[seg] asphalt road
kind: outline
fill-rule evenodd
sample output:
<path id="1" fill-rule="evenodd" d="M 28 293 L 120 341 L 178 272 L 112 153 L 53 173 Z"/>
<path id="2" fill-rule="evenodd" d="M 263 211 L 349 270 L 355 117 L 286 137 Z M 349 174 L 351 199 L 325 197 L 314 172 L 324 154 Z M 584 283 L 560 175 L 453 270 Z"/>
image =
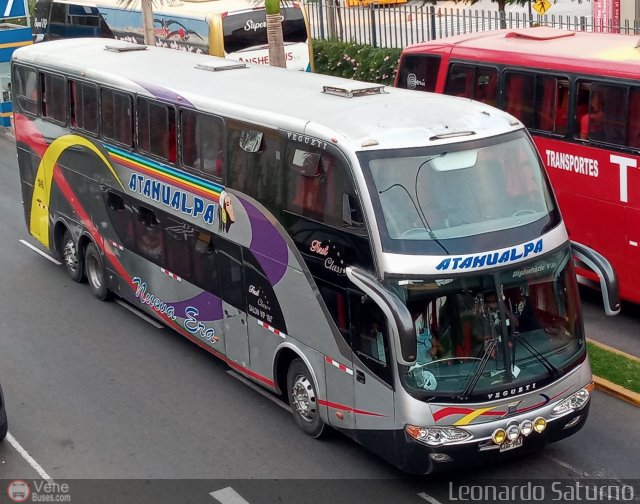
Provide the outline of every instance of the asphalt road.
<path id="1" fill-rule="evenodd" d="M 276 502 L 391 502 L 452 502 L 450 482 L 458 486 L 472 480 L 497 479 L 639 479 L 640 410 L 596 391 L 588 423 L 577 435 L 540 451 L 505 463 L 431 477 L 409 478 L 353 442 L 337 434 L 324 441 L 312 440 L 297 429 L 288 411 L 231 376 L 227 366 L 169 329 L 159 329 L 114 302 L 102 303 L 91 296 L 87 286 L 72 283 L 61 266 L 57 266 L 20 242 L 36 243 L 28 235 L 22 211 L 14 144 L 0 137 L 0 381 L 5 391 L 11 437 L 0 444 L 0 480 L 34 480 L 45 474 L 57 481 L 69 480 L 77 495 L 85 491 L 92 499 L 72 498 L 70 502 L 203 502 L 229 504 Z M 584 305 L 588 333 L 606 342 L 606 334 L 615 334 L 637 349 L 640 318 L 636 312 L 608 319 L 592 296 Z M 138 481 L 82 481 L 86 479 L 134 479 Z M 0 482 L 0 502 L 7 498 Z"/>

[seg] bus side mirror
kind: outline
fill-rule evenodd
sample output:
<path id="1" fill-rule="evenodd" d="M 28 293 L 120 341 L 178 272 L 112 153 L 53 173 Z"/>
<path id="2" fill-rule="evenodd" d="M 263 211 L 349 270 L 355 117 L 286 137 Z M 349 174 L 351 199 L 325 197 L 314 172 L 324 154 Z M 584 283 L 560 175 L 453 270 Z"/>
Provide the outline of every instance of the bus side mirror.
<path id="1" fill-rule="evenodd" d="M 406 305 L 394 294 L 388 290 L 371 274 L 358 268 L 350 266 L 346 268 L 347 277 L 380 307 L 387 318 L 395 328 L 397 334 L 396 359 L 400 365 L 410 366 L 415 363 L 417 355 L 417 341 L 414 324 Z"/>
<path id="2" fill-rule="evenodd" d="M 607 259 L 594 250 L 582 244 L 572 241 L 572 251 L 576 268 L 580 270 L 581 262 L 594 272 L 595 272 L 599 279 L 599 286 L 601 290 L 603 298 L 605 312 L 607 316 L 612 316 L 616 315 L 620 312 L 621 306 L 617 277 L 613 268 Z M 578 274 L 579 282 L 589 285 L 596 283 Z"/>

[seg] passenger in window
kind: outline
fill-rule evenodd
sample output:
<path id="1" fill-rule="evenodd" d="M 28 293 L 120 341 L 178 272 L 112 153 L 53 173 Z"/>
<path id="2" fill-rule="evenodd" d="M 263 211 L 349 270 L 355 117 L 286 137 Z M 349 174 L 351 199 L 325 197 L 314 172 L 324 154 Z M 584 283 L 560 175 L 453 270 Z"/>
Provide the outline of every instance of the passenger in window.
<path id="1" fill-rule="evenodd" d="M 361 351 L 381 362 L 387 362 L 386 353 L 384 346 L 384 338 L 381 325 L 375 321 L 368 324 L 366 328 L 366 333 L 362 335 L 361 344 Z"/>
<path id="2" fill-rule="evenodd" d="M 591 96 L 590 105 L 590 109 L 588 113 L 583 115 L 580 120 L 580 138 L 585 139 L 590 138 L 595 139 L 599 139 L 603 131 L 604 107 L 600 93 L 594 92 Z"/>
<path id="3" fill-rule="evenodd" d="M 432 361 L 439 354 L 441 347 L 438 338 L 434 336 L 425 322 L 425 310 L 413 308 L 412 312 L 412 316 L 416 333 L 417 341 L 417 355 L 416 364 L 425 364 Z"/>

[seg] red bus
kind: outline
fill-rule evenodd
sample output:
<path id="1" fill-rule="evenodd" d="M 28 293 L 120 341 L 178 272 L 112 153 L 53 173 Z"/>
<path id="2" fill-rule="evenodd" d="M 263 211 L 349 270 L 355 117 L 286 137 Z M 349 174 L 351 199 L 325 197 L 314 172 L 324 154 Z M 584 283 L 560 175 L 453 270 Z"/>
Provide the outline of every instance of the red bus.
<path id="1" fill-rule="evenodd" d="M 403 51 L 395 83 L 397 87 L 457 95 L 484 102 L 505 110 L 517 118 L 530 130 L 546 167 L 572 240 L 595 249 L 611 263 L 618 277 L 620 297 L 640 304 L 640 62 L 637 36 L 567 31 L 543 27 L 469 34 L 412 45 Z M 578 270 L 583 283 L 597 281 L 596 275 L 586 267 Z"/>

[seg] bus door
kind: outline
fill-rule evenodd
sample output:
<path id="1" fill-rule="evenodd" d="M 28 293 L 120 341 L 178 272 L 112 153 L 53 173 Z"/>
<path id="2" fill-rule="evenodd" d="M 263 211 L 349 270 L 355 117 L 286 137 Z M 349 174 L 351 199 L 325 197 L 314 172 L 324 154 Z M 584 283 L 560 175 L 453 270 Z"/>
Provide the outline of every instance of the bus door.
<path id="1" fill-rule="evenodd" d="M 223 313 L 223 321 L 225 345 L 225 355 L 233 361 L 245 367 L 249 365 L 249 350 L 243 265 L 241 247 L 227 240 L 217 237 L 216 244 Z"/>
<path id="2" fill-rule="evenodd" d="M 352 346 L 354 354 L 354 383 L 356 428 L 366 436 L 366 429 L 379 429 L 389 425 L 394 419 L 394 397 L 392 365 L 393 361 L 389 344 L 389 329 L 386 318 L 378 306 L 371 300 L 362 303 L 362 296 L 358 296 L 355 303 L 352 303 L 352 312 L 355 316 L 354 332 L 352 342 Z"/>

